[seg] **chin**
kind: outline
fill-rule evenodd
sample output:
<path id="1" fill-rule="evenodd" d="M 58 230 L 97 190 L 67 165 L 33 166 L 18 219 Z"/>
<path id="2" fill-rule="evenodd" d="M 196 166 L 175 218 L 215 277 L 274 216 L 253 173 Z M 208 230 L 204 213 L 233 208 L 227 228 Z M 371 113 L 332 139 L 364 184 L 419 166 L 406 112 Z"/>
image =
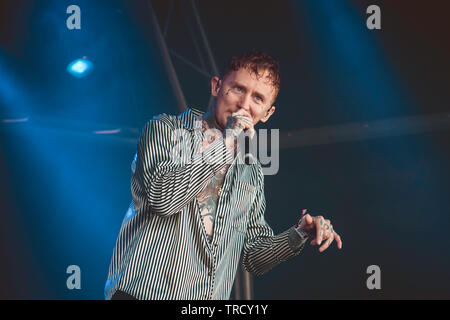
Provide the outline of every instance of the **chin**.
<path id="1" fill-rule="evenodd" d="M 220 117 L 216 117 L 216 121 L 217 125 L 219 125 L 223 130 L 225 127 L 227 116 L 227 114 L 224 114 Z"/>

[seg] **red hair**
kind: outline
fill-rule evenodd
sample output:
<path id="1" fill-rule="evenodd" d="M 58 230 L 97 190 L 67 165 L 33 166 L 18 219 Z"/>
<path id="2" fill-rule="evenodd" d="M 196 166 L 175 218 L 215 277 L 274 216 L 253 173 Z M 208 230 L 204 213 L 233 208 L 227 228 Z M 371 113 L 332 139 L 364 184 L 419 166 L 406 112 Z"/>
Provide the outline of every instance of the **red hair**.
<path id="1" fill-rule="evenodd" d="M 246 69 L 252 74 L 256 75 L 257 79 L 263 76 L 264 71 L 268 70 L 268 77 L 271 82 L 271 84 L 275 89 L 275 98 L 280 90 L 281 84 L 281 76 L 278 62 L 274 60 L 271 56 L 264 52 L 256 51 L 251 52 L 246 52 L 242 54 L 235 56 L 229 61 L 228 66 L 222 77 L 223 80 L 229 73 L 233 71 L 237 71 L 242 68 Z"/>

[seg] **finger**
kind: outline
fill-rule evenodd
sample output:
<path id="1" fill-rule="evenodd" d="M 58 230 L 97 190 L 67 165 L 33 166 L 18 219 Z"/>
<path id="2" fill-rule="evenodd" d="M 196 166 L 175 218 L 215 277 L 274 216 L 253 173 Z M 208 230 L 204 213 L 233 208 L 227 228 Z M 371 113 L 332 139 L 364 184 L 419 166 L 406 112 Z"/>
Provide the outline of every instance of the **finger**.
<path id="1" fill-rule="evenodd" d="M 310 214 L 306 214 L 304 217 L 305 221 L 305 223 L 309 225 L 313 223 L 314 220 L 313 219 Z"/>
<path id="2" fill-rule="evenodd" d="M 310 243 L 310 245 L 318 245 L 317 238 L 313 239 Z"/>
<path id="3" fill-rule="evenodd" d="M 334 237 L 337 243 L 338 248 L 341 249 L 342 249 L 342 241 L 340 236 L 335 232 L 334 233 Z"/>
<path id="4" fill-rule="evenodd" d="M 304 230 L 313 233 L 314 231 L 314 218 L 312 217 L 308 214 L 305 215 L 305 216 L 301 218 L 300 227 Z"/>
<path id="5" fill-rule="evenodd" d="M 234 115 L 233 113 L 233 117 L 240 119 L 246 119 L 250 120 L 252 118 L 246 115 L 240 114 L 235 113 Z"/>
<path id="6" fill-rule="evenodd" d="M 334 233 L 335 233 L 332 225 L 330 223 L 330 236 L 333 236 L 334 238 Z"/>
<path id="7" fill-rule="evenodd" d="M 250 121 L 244 120 L 243 122 L 245 127 L 246 127 L 247 130 L 254 130 L 253 122 L 252 124 Z"/>
<path id="8" fill-rule="evenodd" d="M 242 127 L 245 130 L 249 130 L 253 128 L 253 124 L 247 119 L 242 118 L 238 117 L 236 117 L 237 121 L 237 125 Z"/>
<path id="9" fill-rule="evenodd" d="M 242 114 L 236 113 L 235 112 L 234 117 L 241 118 L 243 118 L 251 120 L 253 119 L 249 113 Z"/>
<path id="10" fill-rule="evenodd" d="M 334 239 L 334 236 L 330 236 L 319 249 L 319 252 L 323 252 L 324 251 L 330 246 Z"/>
<path id="11" fill-rule="evenodd" d="M 322 252 L 326 250 L 330 245 L 333 240 L 331 240 L 335 238 L 333 237 L 328 238 L 326 241 L 324 241 L 323 245 L 319 248 L 319 252 Z"/>
<path id="12" fill-rule="evenodd" d="M 233 116 L 234 117 L 237 119 L 246 120 L 252 123 L 253 123 L 252 119 L 249 115 L 245 114 L 234 113 Z"/>
<path id="13" fill-rule="evenodd" d="M 236 112 L 233 114 L 239 115 L 243 115 L 247 116 L 251 118 L 251 117 L 250 113 L 246 110 L 241 108 L 242 109 L 240 109 Z"/>
<path id="14" fill-rule="evenodd" d="M 316 234 L 317 244 L 320 245 L 322 241 L 323 235 L 323 222 L 324 224 L 323 217 L 321 216 L 319 216 L 315 218 Z"/>
<path id="15" fill-rule="evenodd" d="M 326 238 L 327 239 L 330 235 L 331 237 L 331 223 L 329 219 L 324 219 L 324 238 Z"/>
<path id="16" fill-rule="evenodd" d="M 250 130 L 251 138 L 252 139 L 253 139 L 255 135 L 255 131 L 253 127 L 250 129 L 248 130 Z"/>
<path id="17" fill-rule="evenodd" d="M 328 238 L 332 236 L 333 234 L 333 229 L 331 224 L 327 223 L 325 223 L 324 226 L 324 238 Z M 326 219 L 325 221 L 327 221 Z"/>
<path id="18" fill-rule="evenodd" d="M 243 116 L 236 116 L 237 119 L 242 122 L 249 128 L 253 127 L 253 123 L 251 118 Z"/>

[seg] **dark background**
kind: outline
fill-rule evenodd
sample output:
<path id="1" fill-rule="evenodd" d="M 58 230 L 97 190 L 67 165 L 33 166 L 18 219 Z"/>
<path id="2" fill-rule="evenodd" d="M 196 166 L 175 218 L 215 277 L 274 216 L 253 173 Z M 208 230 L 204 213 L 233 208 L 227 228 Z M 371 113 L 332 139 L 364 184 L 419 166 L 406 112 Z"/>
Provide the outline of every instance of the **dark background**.
<path id="1" fill-rule="evenodd" d="M 0 299 L 102 299 L 110 259 L 120 225 L 130 201 L 130 167 L 140 130 L 153 115 L 163 112 L 175 114 L 179 110 L 163 61 L 146 1 L 96 0 L 0 0 L 0 213 Z M 301 208 L 329 218 L 344 240 L 341 252 L 334 245 L 323 254 L 309 246 L 297 257 L 254 279 L 254 298 L 259 299 L 387 299 L 450 298 L 449 253 L 450 201 L 449 126 L 431 126 L 426 130 L 371 138 L 349 139 L 284 148 L 280 152 L 280 170 L 275 176 L 265 176 L 266 218 L 277 234 L 296 223 Z M 450 109 L 448 17 L 449 5 L 443 1 L 359 1 L 355 0 L 245 1 L 195 1 L 214 57 L 221 73 L 232 54 L 254 49 L 266 51 L 281 63 L 282 87 L 276 103 L 277 110 L 266 126 L 284 133 L 342 125 L 408 117 L 448 116 Z M 211 67 L 204 49 L 196 50 L 200 38 L 197 28 L 192 31 L 196 40 L 192 40 L 188 25 L 196 25 L 188 1 L 175 1 L 165 40 L 171 49 L 211 73 Z M 209 79 L 172 54 L 172 59 L 188 106 L 206 110 L 209 99 Z M 85 78 L 77 79 L 66 72 L 66 65 L 84 55 L 96 66 Z M 381 7 L 382 30 L 368 30 L 366 8 L 373 3 Z M 66 268 L 71 264 L 81 266 L 82 290 L 68 290 Z M 81 6 L 82 30 L 68 30 L 66 8 L 73 4 Z M 374 264 L 381 267 L 381 290 L 368 290 L 366 268 Z M 160 26 L 164 31 L 171 1 L 151 1 Z M 92 131 L 120 129 L 119 135 L 95 135 Z M 9 119 L 28 119 L 22 122 L 4 122 Z"/>

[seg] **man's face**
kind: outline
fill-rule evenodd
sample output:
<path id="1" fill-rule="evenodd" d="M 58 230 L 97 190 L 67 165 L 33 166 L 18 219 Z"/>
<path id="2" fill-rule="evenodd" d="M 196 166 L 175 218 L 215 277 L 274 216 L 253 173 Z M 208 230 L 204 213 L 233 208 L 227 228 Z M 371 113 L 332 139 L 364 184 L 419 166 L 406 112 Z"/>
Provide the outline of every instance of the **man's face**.
<path id="1" fill-rule="evenodd" d="M 216 121 L 220 128 L 224 129 L 227 122 L 227 117 L 243 108 L 252 117 L 253 125 L 256 125 L 259 121 L 266 122 L 276 109 L 272 105 L 275 95 L 275 89 L 272 85 L 268 77 L 268 70 L 264 71 L 263 75 L 258 79 L 256 75 L 252 74 L 245 68 L 240 69 L 229 73 L 221 83 L 216 76 L 211 81 L 212 95 L 217 98 L 214 112 L 215 112 Z"/>

